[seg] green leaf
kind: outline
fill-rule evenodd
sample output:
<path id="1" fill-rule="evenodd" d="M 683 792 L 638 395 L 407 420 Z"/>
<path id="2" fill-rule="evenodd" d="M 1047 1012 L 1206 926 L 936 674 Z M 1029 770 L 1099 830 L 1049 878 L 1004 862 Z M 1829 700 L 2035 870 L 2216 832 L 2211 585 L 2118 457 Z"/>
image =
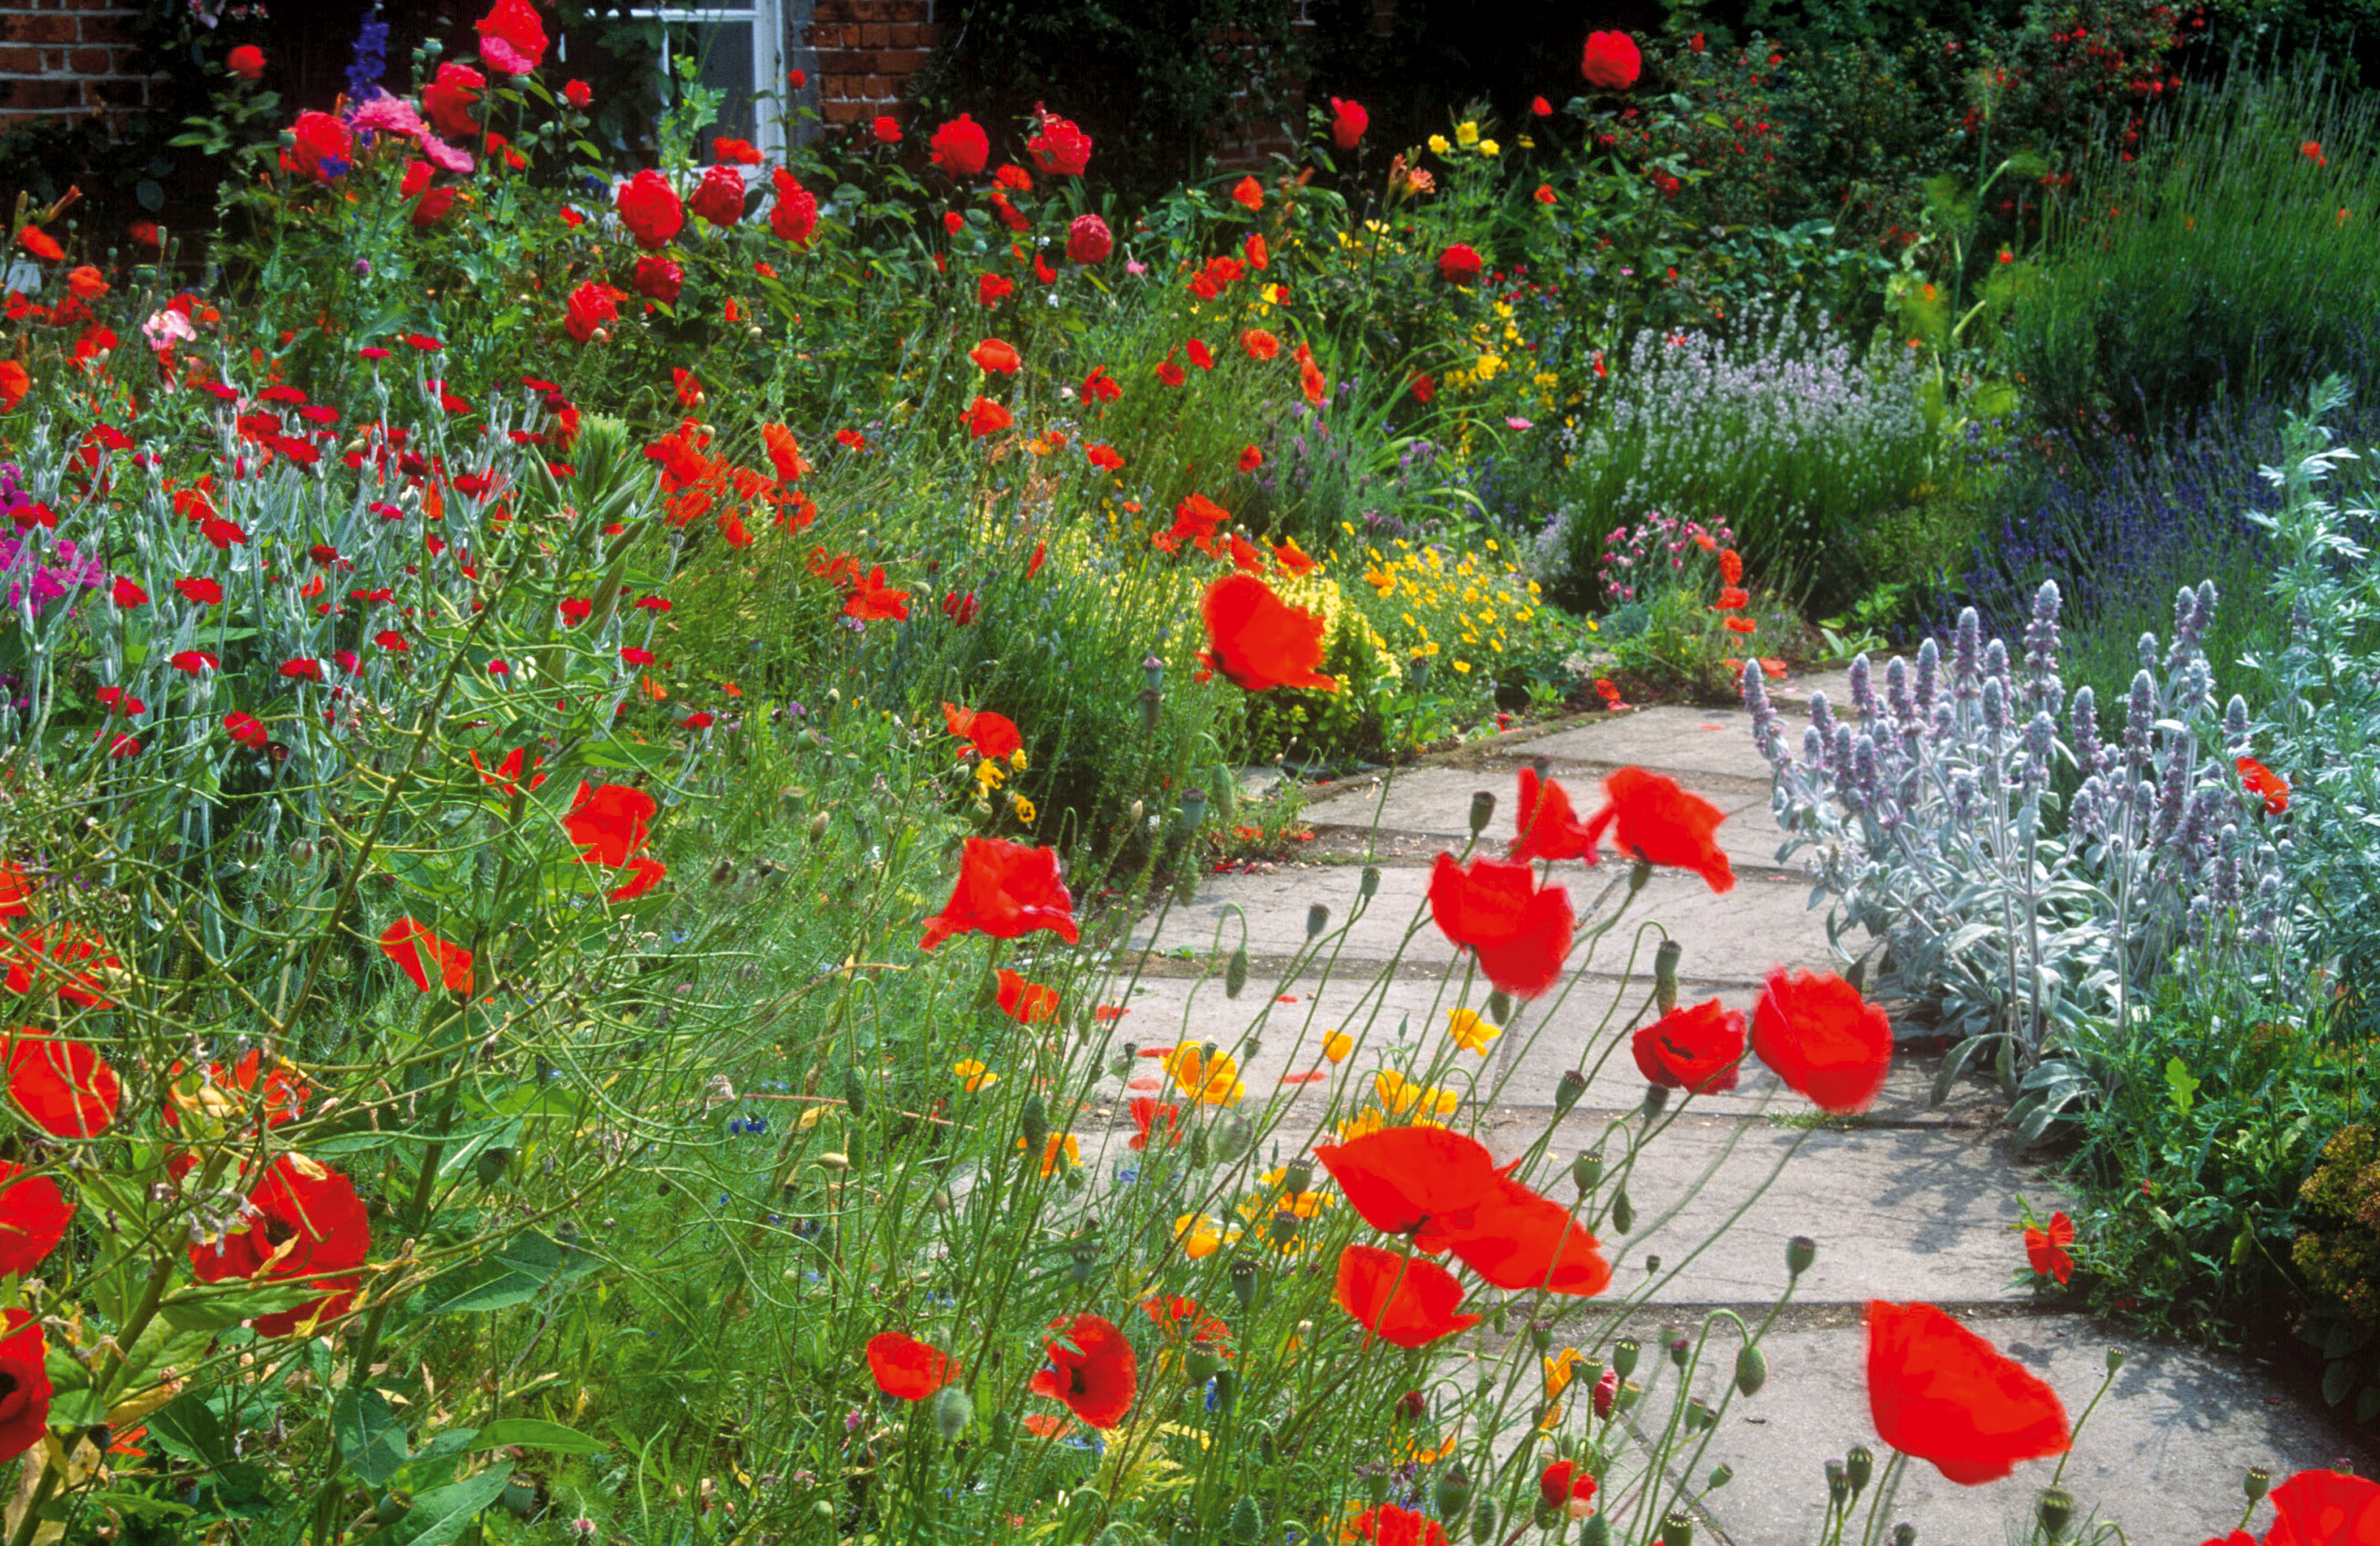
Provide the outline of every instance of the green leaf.
<path id="1" fill-rule="evenodd" d="M 508 1445 L 542 1449 L 561 1454 L 596 1454 L 603 1448 L 602 1443 L 564 1424 L 535 1419 L 516 1418 L 499 1419 L 480 1430 L 470 1447 L 475 1450 Z"/>
<path id="2" fill-rule="evenodd" d="M 2194 1093 L 2203 1082 L 2192 1076 L 2180 1057 L 2177 1056 L 2168 1059 L 2165 1070 L 2165 1076 L 2174 1108 L 2181 1115 L 2189 1114 L 2194 1103 Z"/>
<path id="3" fill-rule="evenodd" d="M 193 1399 L 173 1401 L 151 1415 L 147 1420 L 152 1437 L 168 1454 L 218 1469 L 230 1465 L 232 1457 L 220 1419 L 204 1402 Z"/>
<path id="4" fill-rule="evenodd" d="M 494 1467 L 465 1480 L 418 1495 L 409 1513 L 376 1540 L 383 1540 L 391 1546 L 442 1546 L 458 1537 L 480 1513 L 502 1494 L 513 1470 L 509 1464 Z"/>
<path id="5" fill-rule="evenodd" d="M 348 1472 L 372 1489 L 383 1488 L 408 1457 L 405 1427 L 381 1393 L 367 1388 L 361 1392 L 344 1391 L 334 1405 L 334 1428 L 339 1448 Z"/>
<path id="6" fill-rule="evenodd" d="M 559 1249 L 543 1234 L 530 1230 L 505 1242 L 493 1255 L 444 1273 L 423 1288 L 421 1310 L 426 1314 L 473 1313 L 503 1308 L 530 1300 L 557 1274 L 564 1262 Z"/>
<path id="7" fill-rule="evenodd" d="M 2321 1383 L 2322 1393 L 2327 1404 L 2335 1407 L 2344 1402 L 2355 1387 L 2356 1376 L 2353 1365 L 2347 1360 L 2334 1360 L 2325 1365 Z"/>

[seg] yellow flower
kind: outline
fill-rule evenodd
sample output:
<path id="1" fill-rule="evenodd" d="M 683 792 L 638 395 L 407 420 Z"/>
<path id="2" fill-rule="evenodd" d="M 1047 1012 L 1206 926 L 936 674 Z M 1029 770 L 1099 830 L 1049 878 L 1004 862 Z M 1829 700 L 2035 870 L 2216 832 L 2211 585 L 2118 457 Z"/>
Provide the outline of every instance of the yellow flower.
<path id="1" fill-rule="evenodd" d="M 1466 1008 L 1449 1010 L 1448 1034 L 1461 1049 L 1485 1057 L 1488 1045 L 1501 1034 L 1501 1028 L 1473 1010 Z"/>
<path id="2" fill-rule="evenodd" d="M 1519 137 L 1517 142 L 1520 148 L 1525 151 L 1536 148 L 1536 143 L 1533 137 L 1524 134 Z"/>
<path id="3" fill-rule="evenodd" d="M 1011 798 L 1012 810 L 1021 824 L 1031 826 L 1036 819 L 1038 811 L 1030 800 L 1020 794 L 1012 793 Z"/>
<path id="4" fill-rule="evenodd" d="M 1383 1129 L 1392 1125 L 1378 1109 L 1366 1106 L 1349 1119 L 1334 1124 L 1334 1129 L 1339 1141 L 1342 1144 Z"/>
<path id="5" fill-rule="evenodd" d="M 1431 135 L 1427 141 L 1428 148 L 1434 153 L 1444 157 L 1450 147 L 1449 142 L 1443 135 Z"/>
<path id="6" fill-rule="evenodd" d="M 1222 1226 L 1204 1214 L 1185 1214 L 1177 1217 L 1173 1225 L 1175 1238 L 1184 1244 L 1186 1257 L 1196 1260 L 1214 1254 L 1225 1242 Z"/>
<path id="7" fill-rule="evenodd" d="M 1437 1445 L 1422 1445 L 1410 1439 L 1399 1437 L 1395 1445 L 1404 1459 L 1417 1465 L 1428 1465 L 1452 1453 L 1459 1443 L 1460 1428 L 1447 1431 Z"/>
<path id="8" fill-rule="evenodd" d="M 1476 122 L 1467 121 L 1458 127 L 1455 137 L 1458 143 L 1467 148 L 1475 145 L 1480 142 L 1480 133 Z"/>
<path id="9" fill-rule="evenodd" d="M 1490 139 L 1480 141 L 1476 149 L 1482 156 L 1493 157 L 1500 154 L 1500 146 L 1496 140 Z"/>
<path id="10" fill-rule="evenodd" d="M 1026 754 L 1021 747 L 1010 755 L 1008 760 L 1012 767 L 1018 771 L 1025 771 L 1028 765 Z"/>
<path id="11" fill-rule="evenodd" d="M 1572 1381 L 1576 1367 L 1586 1360 L 1575 1347 L 1565 1347 L 1559 1356 L 1543 1358 L 1546 1399 L 1551 1400 L 1559 1396 Z"/>
<path id="12" fill-rule="evenodd" d="M 997 764 L 989 759 L 978 765 L 975 774 L 976 780 L 987 791 L 999 788 L 1005 777 Z"/>
<path id="13" fill-rule="evenodd" d="M 983 1091 L 999 1082 L 1000 1076 L 990 1071 L 986 1064 L 977 1059 L 968 1058 L 953 1065 L 953 1072 L 961 1079 L 965 1088 L 971 1093 Z"/>
<path id="14" fill-rule="evenodd" d="M 1044 1179 L 1053 1176 L 1062 1153 L 1070 1168 L 1080 1167 L 1079 1148 L 1076 1138 L 1072 1133 L 1061 1134 L 1052 1133 L 1046 1141 L 1038 1172 Z M 1026 1140 L 1020 1136 L 1015 1146 L 1021 1151 L 1027 1147 Z"/>
<path id="15" fill-rule="evenodd" d="M 1471 662 L 1457 659 L 1451 662 L 1453 668 L 1458 673 L 1468 674 L 1472 669 Z"/>
<path id="16" fill-rule="evenodd" d="M 1226 1105 L 1237 1102 L 1245 1094 L 1245 1086 L 1238 1077 L 1234 1060 L 1227 1054 L 1219 1054 L 1209 1062 L 1199 1046 L 1183 1046 L 1167 1056 L 1163 1066 L 1183 1091 L 1206 1105 Z"/>
<path id="17" fill-rule="evenodd" d="M 1382 1070 L 1375 1075 L 1374 1088 L 1382 1106 L 1392 1115 L 1401 1116 L 1413 1112 L 1424 1117 L 1452 1115 L 1459 1103 L 1459 1094 L 1454 1091 L 1431 1087 L 1410 1081 L 1395 1070 Z"/>
<path id="18" fill-rule="evenodd" d="M 1322 1048 L 1324 1058 L 1335 1065 L 1342 1062 L 1354 1051 L 1355 1045 L 1354 1040 L 1344 1033 L 1334 1031 L 1326 1037 Z"/>

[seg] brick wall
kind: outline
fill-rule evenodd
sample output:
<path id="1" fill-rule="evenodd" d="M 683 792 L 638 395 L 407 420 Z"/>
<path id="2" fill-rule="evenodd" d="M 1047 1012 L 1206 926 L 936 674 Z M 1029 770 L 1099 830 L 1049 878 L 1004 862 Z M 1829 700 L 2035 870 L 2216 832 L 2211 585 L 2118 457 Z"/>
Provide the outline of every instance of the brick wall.
<path id="1" fill-rule="evenodd" d="M 821 116 L 830 127 L 866 123 L 880 115 L 896 113 L 912 81 L 926 66 L 938 36 L 931 0 L 816 0 L 807 38 L 795 39 L 815 52 Z"/>
<path id="2" fill-rule="evenodd" d="M 146 106 L 149 82 L 134 73 L 134 55 L 125 26 L 139 13 L 122 0 L 0 0 L 0 133 L 42 118 L 76 118 Z"/>

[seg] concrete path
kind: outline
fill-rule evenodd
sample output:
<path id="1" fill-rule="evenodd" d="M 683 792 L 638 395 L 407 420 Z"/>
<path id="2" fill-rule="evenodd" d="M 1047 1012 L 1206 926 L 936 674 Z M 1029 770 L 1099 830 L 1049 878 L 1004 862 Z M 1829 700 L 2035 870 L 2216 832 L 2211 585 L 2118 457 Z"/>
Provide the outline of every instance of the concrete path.
<path id="1" fill-rule="evenodd" d="M 1770 967 L 1837 965 L 1819 906 L 1767 808 L 1768 776 L 1740 710 L 1663 707 L 1512 732 L 1398 771 L 1313 791 L 1303 811 L 1314 862 L 1205 878 L 1194 899 L 1150 916 L 1134 940 L 1153 949 L 1135 982 L 1111 990 L 1131 1010 L 1122 1028 L 1141 1051 L 1207 1043 L 1234 1054 L 1252 1105 L 1270 1108 L 1283 1154 L 1373 1094 L 1375 1075 L 1390 1067 L 1459 1096 L 1499 1159 L 1531 1158 L 1524 1176 L 1558 1196 L 1572 1155 L 1594 1148 L 1613 1164 L 1645 1129 L 1645 1083 L 1625 1046 L 1627 1031 L 1649 1019 L 1653 949 L 1664 932 L 1683 945 L 1680 997 L 1749 1010 Z M 2350 1439 L 2258 1366 L 2236 1356 L 2143 1345 L 2023 1286 L 2019 1195 L 2041 1215 L 2062 1203 L 2056 1185 L 2010 1154 L 1994 1091 L 1971 1080 L 1932 1103 L 1938 1050 L 1905 1040 L 1885 1093 L 1864 1117 L 1826 1121 L 1755 1064 L 1733 1092 L 1670 1104 L 1627 1178 L 1633 1229 L 1598 1226 L 1617 1271 L 1613 1289 L 1560 1332 L 1583 1341 L 1620 1322 L 1644 1338 L 1725 1306 L 1764 1311 L 1786 1287 L 1785 1242 L 1795 1234 L 1816 1238 L 1819 1254 L 1766 1340 L 1772 1375 L 1759 1396 L 1731 1404 L 1700 1464 L 1727 1463 L 1734 1479 L 1699 1502 L 1697 1540 L 1730 1546 L 1794 1546 L 1817 1540 L 1826 1511 L 1825 1460 L 1876 1441 L 1865 1402 L 1864 1304 L 1872 1298 L 1940 1304 L 2048 1380 L 2079 1415 L 2105 1376 L 2110 1346 L 2130 1360 L 2082 1433 L 2061 1483 L 2134 1546 L 2193 1546 L 2239 1521 L 2241 1472 L 2261 1464 L 2276 1474 L 2350 1458 Z M 1517 770 L 1542 758 L 1585 815 L 1600 803 L 1600 778 L 1627 764 L 1668 774 L 1728 813 L 1718 835 L 1739 883 L 1720 897 L 1694 876 L 1662 871 L 1573 964 L 1566 989 L 1511 1010 L 1495 1039 L 1477 1053 L 1454 1048 L 1446 1033 L 1451 1011 L 1490 1012 L 1488 988 L 1428 919 L 1427 866 L 1440 850 L 1464 852 L 1475 791 L 1494 793 L 1498 807 L 1475 852 L 1500 854 L 1512 831 Z M 1892 1512 L 1928 1542 L 1982 1546 L 2024 1539 L 2054 1461 L 1995 1485 L 1964 1489 L 1913 1463 Z M 1153 1057 L 1111 1071 L 1087 1115 L 1086 1162 L 1123 1156 L 1130 1097 L 1171 1093 Z M 1624 900 L 1626 868 L 1557 865 L 1586 933 Z M 1791 715 L 1821 687 L 1839 714 L 1849 710 L 1840 676 L 1779 683 L 1772 694 Z M 1228 960 L 1244 948 L 1250 975 L 1237 998 L 1225 994 Z M 1585 1076 L 1584 1090 L 1559 1105 L 1565 1074 Z"/>

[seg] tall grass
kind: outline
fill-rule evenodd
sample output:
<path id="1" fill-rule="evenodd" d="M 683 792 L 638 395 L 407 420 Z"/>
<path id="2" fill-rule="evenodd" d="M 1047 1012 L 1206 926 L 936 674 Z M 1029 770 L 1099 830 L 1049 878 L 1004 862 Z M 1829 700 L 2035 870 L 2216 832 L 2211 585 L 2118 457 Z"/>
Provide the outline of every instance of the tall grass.
<path id="1" fill-rule="evenodd" d="M 2372 195 L 2380 179 L 2380 98 L 2350 91 L 2321 72 L 2273 77 L 2243 68 L 2156 122 L 2135 149 L 2109 145 L 2084 173 L 2084 188 L 2052 223 L 2040 294 L 2010 320 L 2010 362 L 2046 422 L 2073 429 L 2109 415 L 2118 428 L 2141 432 L 2183 422 L 2219 402 L 2252 404 L 2291 393 L 2320 376 L 2342 371 L 2359 387 L 2374 381 L 2380 302 L 2380 225 Z"/>

